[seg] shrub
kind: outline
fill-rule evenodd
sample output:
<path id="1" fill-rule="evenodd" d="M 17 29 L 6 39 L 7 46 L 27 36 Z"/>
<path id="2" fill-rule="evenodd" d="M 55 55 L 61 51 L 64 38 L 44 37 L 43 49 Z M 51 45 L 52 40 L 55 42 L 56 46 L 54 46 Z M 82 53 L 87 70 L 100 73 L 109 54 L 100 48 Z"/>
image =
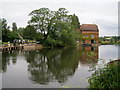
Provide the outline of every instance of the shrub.
<path id="1" fill-rule="evenodd" d="M 105 67 L 104 65 L 104 68 L 96 70 L 95 73 L 93 73 L 91 77 L 90 76 L 88 81 L 90 85 L 89 88 L 120 88 L 120 71 L 119 73 L 120 67 L 120 60 L 112 62 L 108 63 Z"/>

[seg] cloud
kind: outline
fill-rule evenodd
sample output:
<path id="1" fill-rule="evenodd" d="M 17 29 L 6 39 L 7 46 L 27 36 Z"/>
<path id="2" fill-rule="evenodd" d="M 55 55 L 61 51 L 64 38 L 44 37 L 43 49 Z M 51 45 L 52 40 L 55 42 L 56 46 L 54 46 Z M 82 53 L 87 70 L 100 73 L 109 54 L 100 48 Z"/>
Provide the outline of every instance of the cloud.
<path id="1" fill-rule="evenodd" d="M 11 22 L 16 22 L 19 27 L 25 27 L 27 25 L 27 21 L 31 18 L 28 15 L 31 11 L 39 8 L 46 7 L 51 9 L 49 10 L 56 10 L 61 7 L 63 7 L 67 9 L 70 13 L 70 14 L 74 14 L 75 13 L 79 18 L 81 24 L 88 23 L 94 24 L 93 23 L 98 25 L 101 31 L 100 32 L 100 36 L 107 35 L 117 35 L 117 30 L 118 12 L 118 0 L 49 0 L 51 1 L 45 0 L 29 0 L 29 3 L 28 0 L 24 0 L 24 2 L 19 0 L 11 0 L 11 2 L 8 2 L 8 0 L 2 0 L 0 1 L 2 12 L 1 17 L 2 17 L 6 18 L 10 26 L 13 23 Z"/>
<path id="2" fill-rule="evenodd" d="M 99 28 L 100 36 L 111 36 L 118 35 L 118 25 L 116 21 L 116 23 L 105 20 L 99 20 L 95 22 L 98 22 Z"/>

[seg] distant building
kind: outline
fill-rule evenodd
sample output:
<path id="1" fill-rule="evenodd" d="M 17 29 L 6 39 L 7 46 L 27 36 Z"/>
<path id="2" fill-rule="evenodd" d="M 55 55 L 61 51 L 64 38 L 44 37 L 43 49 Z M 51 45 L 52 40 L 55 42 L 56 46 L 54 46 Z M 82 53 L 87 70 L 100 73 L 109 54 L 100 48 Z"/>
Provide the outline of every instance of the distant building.
<path id="1" fill-rule="evenodd" d="M 79 42 L 82 44 L 98 44 L 99 42 L 99 30 L 97 25 L 95 24 L 82 24 L 80 27 L 80 31 L 82 35 L 82 40 Z"/>

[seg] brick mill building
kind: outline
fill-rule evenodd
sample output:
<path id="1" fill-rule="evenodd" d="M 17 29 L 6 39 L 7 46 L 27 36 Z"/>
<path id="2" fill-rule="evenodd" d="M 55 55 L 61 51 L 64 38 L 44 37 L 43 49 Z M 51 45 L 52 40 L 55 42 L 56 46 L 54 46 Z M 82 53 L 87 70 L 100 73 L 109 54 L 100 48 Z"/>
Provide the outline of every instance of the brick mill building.
<path id="1" fill-rule="evenodd" d="M 82 45 L 87 44 L 91 45 L 94 44 L 98 44 L 99 42 L 99 30 L 97 25 L 95 24 L 82 24 L 80 27 L 81 37 L 81 41 L 80 42 Z"/>

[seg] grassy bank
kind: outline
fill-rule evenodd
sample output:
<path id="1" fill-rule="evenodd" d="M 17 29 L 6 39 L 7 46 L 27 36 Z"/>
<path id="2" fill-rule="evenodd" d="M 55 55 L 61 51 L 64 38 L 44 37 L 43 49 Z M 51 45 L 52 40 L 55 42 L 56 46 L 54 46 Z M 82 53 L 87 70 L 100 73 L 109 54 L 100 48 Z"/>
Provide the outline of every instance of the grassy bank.
<path id="1" fill-rule="evenodd" d="M 120 88 L 120 71 L 119 73 L 120 69 L 120 60 L 116 60 L 118 61 L 113 61 L 109 63 L 103 68 L 95 71 L 95 73 L 90 77 L 88 81 L 90 85 L 89 88 Z"/>
<path id="2" fill-rule="evenodd" d="M 103 41 L 99 43 L 102 45 L 116 45 L 120 44 L 120 42 L 103 42 Z"/>

